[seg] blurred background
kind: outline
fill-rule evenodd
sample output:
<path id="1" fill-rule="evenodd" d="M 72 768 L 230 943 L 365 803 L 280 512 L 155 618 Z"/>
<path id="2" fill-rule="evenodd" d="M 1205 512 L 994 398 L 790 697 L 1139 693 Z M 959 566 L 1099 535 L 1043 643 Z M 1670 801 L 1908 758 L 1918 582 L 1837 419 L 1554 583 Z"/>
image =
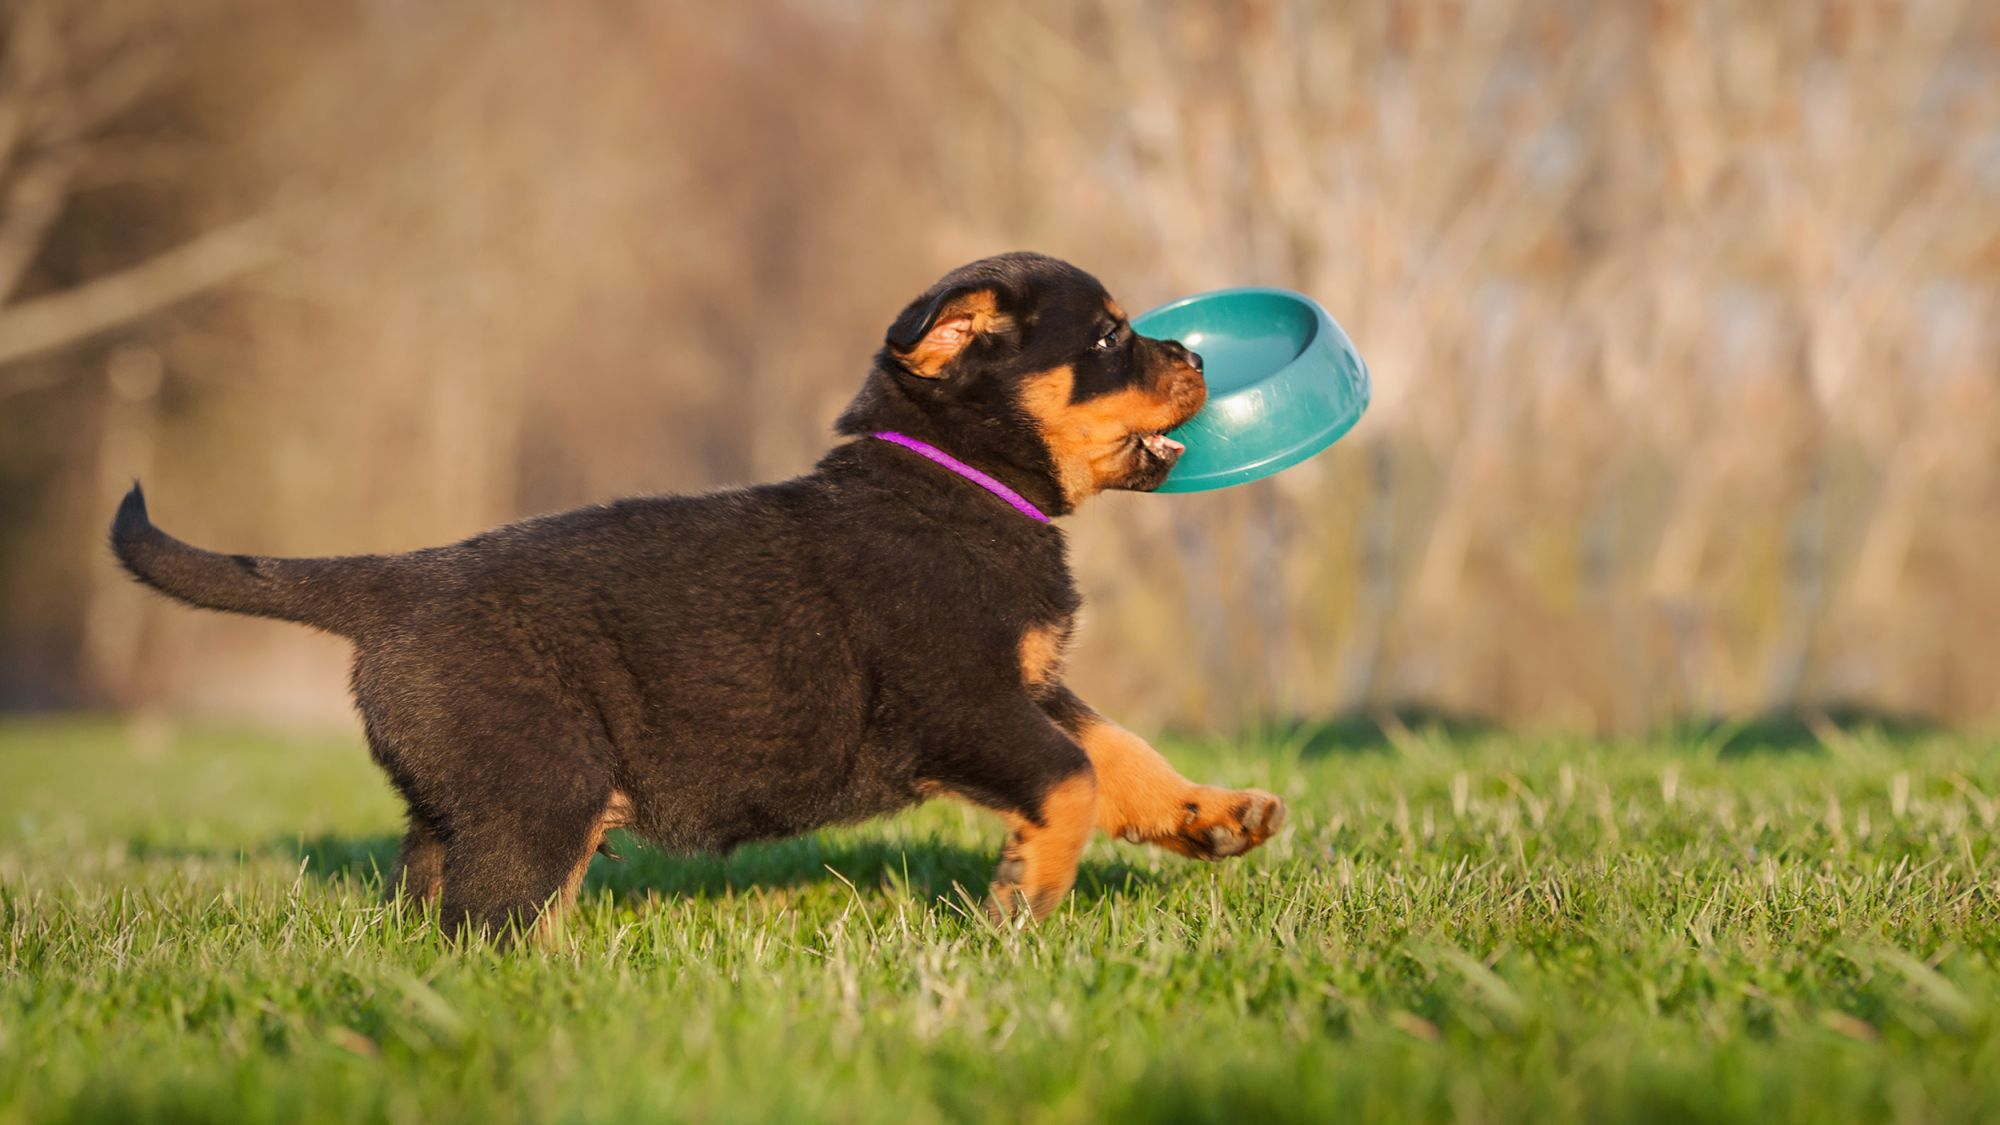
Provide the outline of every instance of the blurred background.
<path id="1" fill-rule="evenodd" d="M 345 722 L 345 645 L 296 627 L 195 612 L 148 596 L 114 570 L 102 536 L 119 492 L 142 476 L 161 525 L 205 547 L 283 555 L 391 551 L 445 542 L 523 515 L 652 490 L 695 490 L 782 477 L 812 466 L 894 312 L 945 269 L 998 250 L 1037 248 L 1091 269 L 1134 311 L 1195 290 L 1254 282 L 1309 291 L 1342 320 L 1373 367 L 1377 403 L 1352 436 L 1309 464 L 1257 484 L 1199 496 L 1110 496 L 1068 522 L 1088 611 L 1073 682 L 1127 724 L 1229 730 L 1249 721 L 1434 713 L 1524 727 L 1611 733 L 1738 717 L 1873 712 L 1964 725 L 2000 717 L 2000 6 L 1973 0 L 1072 3 L 554 0 L 5 0 L 0 28 L 0 709 L 88 708 L 315 723 Z"/>

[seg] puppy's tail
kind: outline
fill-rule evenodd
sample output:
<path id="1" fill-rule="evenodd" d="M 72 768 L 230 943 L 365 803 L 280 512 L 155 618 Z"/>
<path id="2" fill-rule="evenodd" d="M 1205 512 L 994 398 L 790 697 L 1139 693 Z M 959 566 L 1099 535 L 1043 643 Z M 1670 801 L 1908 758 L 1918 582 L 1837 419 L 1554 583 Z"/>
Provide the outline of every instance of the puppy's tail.
<path id="1" fill-rule="evenodd" d="M 110 546 L 124 568 L 144 584 L 193 606 L 299 622 L 349 638 L 360 635 L 400 598 L 390 560 L 379 556 L 294 559 L 222 554 L 193 547 L 161 531 L 150 522 L 142 490 L 136 482 L 120 504 L 110 530 Z"/>

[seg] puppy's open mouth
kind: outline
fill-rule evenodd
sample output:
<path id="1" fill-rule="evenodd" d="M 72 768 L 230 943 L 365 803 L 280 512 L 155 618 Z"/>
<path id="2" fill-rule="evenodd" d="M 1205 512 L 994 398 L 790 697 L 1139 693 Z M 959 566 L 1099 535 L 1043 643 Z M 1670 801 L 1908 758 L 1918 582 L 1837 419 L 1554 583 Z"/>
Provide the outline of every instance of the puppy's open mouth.
<path id="1" fill-rule="evenodd" d="M 1145 433 L 1139 436 L 1140 444 L 1150 455 L 1170 465 L 1174 464 L 1185 450 L 1184 444 L 1173 439 L 1162 432 Z"/>

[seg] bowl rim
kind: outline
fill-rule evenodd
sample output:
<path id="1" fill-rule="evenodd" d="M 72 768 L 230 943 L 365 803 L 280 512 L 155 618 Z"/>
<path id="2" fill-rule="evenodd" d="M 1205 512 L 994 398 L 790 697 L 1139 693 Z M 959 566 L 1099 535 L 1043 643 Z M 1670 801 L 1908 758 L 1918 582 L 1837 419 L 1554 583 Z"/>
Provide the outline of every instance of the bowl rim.
<path id="1" fill-rule="evenodd" d="M 1148 309 L 1133 317 L 1134 321 L 1176 311 L 1188 305 L 1222 298 L 1254 295 L 1283 297 L 1311 311 L 1316 322 L 1316 334 L 1330 327 L 1338 330 L 1339 326 L 1320 303 L 1304 293 L 1284 287 L 1268 286 L 1237 286 L 1204 291 L 1184 296 Z"/>
<path id="2" fill-rule="evenodd" d="M 1324 350 L 1332 360 L 1340 351 L 1353 358 L 1359 374 L 1361 393 L 1359 407 L 1350 418 L 1343 419 L 1311 439 L 1247 464 L 1200 476 L 1175 478 L 1172 474 L 1157 492 L 1188 492 L 1213 490 L 1275 474 L 1323 451 L 1358 424 L 1372 400 L 1372 378 L 1368 365 L 1342 327 L 1320 303 L 1302 292 L 1278 286 L 1240 286 L 1197 292 L 1149 309 L 1132 318 L 1134 322 L 1180 310 L 1188 305 L 1237 296 L 1271 296 L 1284 298 L 1312 312 L 1315 330 L 1296 356 L 1261 379 L 1211 397 L 1211 403 L 1251 392 L 1284 375 Z"/>

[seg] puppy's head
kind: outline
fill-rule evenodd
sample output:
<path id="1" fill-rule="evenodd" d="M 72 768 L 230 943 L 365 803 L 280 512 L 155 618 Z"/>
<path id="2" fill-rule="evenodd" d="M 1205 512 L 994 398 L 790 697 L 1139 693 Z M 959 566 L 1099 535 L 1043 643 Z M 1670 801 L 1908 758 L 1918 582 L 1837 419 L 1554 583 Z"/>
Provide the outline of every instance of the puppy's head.
<path id="1" fill-rule="evenodd" d="M 842 432 L 912 428 L 957 456 L 1011 466 L 1037 476 L 1061 512 L 1106 489 L 1151 490 L 1161 484 L 1183 451 L 1165 433 L 1190 419 L 1207 400 L 1200 358 L 1178 343 L 1133 334 L 1124 311 L 1095 278 L 1066 262 L 1036 254 L 1017 253 L 984 259 L 951 272 L 906 307 L 890 327 L 867 386 L 839 424 Z"/>

